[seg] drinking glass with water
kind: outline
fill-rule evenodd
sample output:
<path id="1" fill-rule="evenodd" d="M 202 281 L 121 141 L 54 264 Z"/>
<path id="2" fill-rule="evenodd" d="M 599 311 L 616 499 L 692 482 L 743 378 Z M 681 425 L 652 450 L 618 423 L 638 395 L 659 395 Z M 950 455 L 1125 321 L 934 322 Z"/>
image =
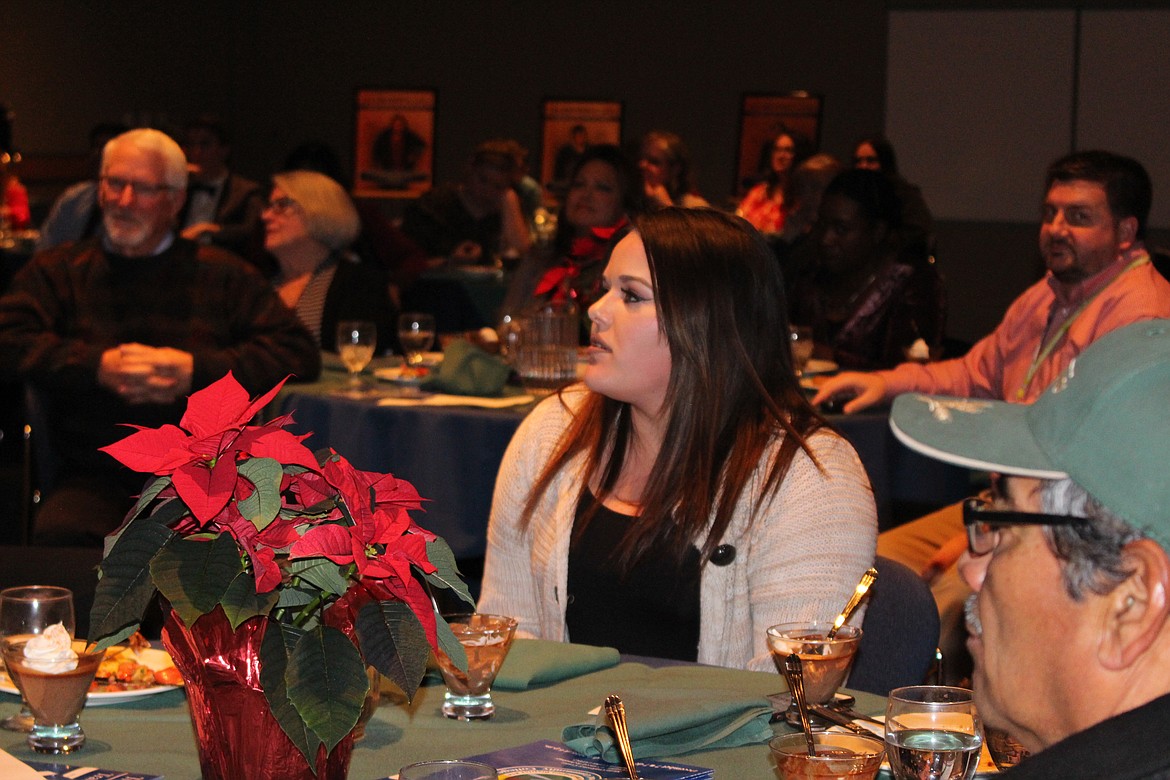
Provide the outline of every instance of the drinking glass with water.
<path id="1" fill-rule="evenodd" d="M 895 689 L 889 693 L 885 722 L 886 753 L 895 780 L 970 780 L 976 773 L 984 740 L 982 725 L 970 690 L 948 686 L 910 686 Z"/>

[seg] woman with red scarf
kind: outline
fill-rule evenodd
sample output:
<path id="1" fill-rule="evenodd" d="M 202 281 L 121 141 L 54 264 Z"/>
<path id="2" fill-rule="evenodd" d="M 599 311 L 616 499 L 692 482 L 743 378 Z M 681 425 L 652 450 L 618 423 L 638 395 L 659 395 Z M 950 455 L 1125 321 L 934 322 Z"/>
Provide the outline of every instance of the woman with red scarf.
<path id="1" fill-rule="evenodd" d="M 513 276 L 502 312 L 514 317 L 547 301 L 573 300 L 582 319 L 582 344 L 588 337 L 589 325 L 586 313 L 590 305 L 601 296 L 600 279 L 610 248 L 629 230 L 629 219 L 644 210 L 639 174 L 617 145 L 602 144 L 589 147 L 573 169 L 552 247 L 533 247 Z"/>

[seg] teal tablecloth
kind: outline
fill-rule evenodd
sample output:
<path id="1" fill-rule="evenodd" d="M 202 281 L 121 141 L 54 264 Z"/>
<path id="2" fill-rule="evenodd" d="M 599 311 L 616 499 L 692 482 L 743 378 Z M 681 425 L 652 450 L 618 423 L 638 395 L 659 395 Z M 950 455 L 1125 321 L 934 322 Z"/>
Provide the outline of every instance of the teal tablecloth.
<path id="1" fill-rule="evenodd" d="M 698 702 L 712 689 L 727 690 L 729 686 L 743 693 L 764 695 L 784 688 L 780 674 L 713 670 L 695 666 L 655 669 L 636 663 L 623 664 L 549 686 L 520 692 L 494 692 L 498 713 L 489 721 L 471 723 L 449 720 L 440 714 L 443 686 L 422 688 L 412 703 L 385 699 L 368 726 L 366 739 L 355 747 L 349 776 L 354 780 L 374 780 L 394 773 L 404 764 L 422 760 L 468 756 L 542 739 L 560 740 L 563 726 L 580 722 L 611 693 L 633 697 L 652 695 L 654 690 L 690 690 Z M 195 780 L 200 774 L 183 692 L 174 691 L 116 706 L 88 708 L 80 718 L 89 740 L 85 749 L 68 763 L 165 775 L 168 780 Z M 766 745 L 759 744 L 674 757 L 686 763 L 716 768 L 719 778 L 775 780 L 775 770 Z M 22 759 L 36 759 L 24 746 L 22 735 L 0 731 L 0 746 Z M 858 693 L 858 709 L 871 714 L 885 710 L 883 698 Z M 0 695 L 0 718 L 15 712 L 19 703 L 14 696 Z M 788 729 L 787 725 L 774 725 L 777 734 Z"/>

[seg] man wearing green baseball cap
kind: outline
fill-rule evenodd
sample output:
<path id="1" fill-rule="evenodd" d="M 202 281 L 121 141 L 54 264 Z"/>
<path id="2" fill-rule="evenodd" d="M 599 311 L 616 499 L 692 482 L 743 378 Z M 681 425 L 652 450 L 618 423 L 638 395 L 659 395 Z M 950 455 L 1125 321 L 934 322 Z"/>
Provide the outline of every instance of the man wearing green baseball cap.
<path id="1" fill-rule="evenodd" d="M 969 546 L 958 567 L 974 594 L 967 603 L 976 703 L 986 723 L 1006 730 L 1034 754 L 1008 773 L 1012 778 L 1170 778 L 1170 751 L 1165 746 L 1170 727 L 1170 473 L 1166 456 L 1170 433 L 1170 320 L 1153 320 L 1124 327 L 1102 337 L 1069 364 L 1065 372 L 1030 406 L 995 401 L 909 394 L 896 398 L 890 418 L 895 434 L 908 446 L 935 458 L 998 474 L 991 491 L 963 506 Z"/>

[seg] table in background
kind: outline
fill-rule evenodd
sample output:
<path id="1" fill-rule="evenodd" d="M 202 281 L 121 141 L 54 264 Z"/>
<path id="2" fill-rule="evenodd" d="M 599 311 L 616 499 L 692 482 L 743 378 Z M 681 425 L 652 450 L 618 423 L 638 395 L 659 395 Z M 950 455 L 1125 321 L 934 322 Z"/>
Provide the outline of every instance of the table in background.
<path id="1" fill-rule="evenodd" d="M 616 667 L 525 692 L 493 691 L 498 713 L 489 721 L 470 723 L 446 719 L 440 712 L 444 689 L 440 684 L 421 688 L 412 703 L 383 701 L 367 727 L 367 737 L 354 748 L 349 777 L 353 780 L 373 780 L 395 773 L 403 765 L 421 760 L 464 757 L 545 739 L 560 740 L 562 727 L 588 721 L 590 709 L 598 707 L 609 692 L 621 694 L 632 685 L 642 691 L 653 688 L 655 671 L 640 663 L 622 663 Z M 85 750 L 67 760 L 69 764 L 166 775 L 167 780 L 195 780 L 201 776 L 184 693 L 171 691 L 124 704 L 86 709 L 80 718 L 88 740 Z M 759 744 L 730 749 L 699 752 L 673 758 L 679 762 L 715 768 L 721 778 L 775 778 L 775 770 L 766 744 Z M 694 679 L 695 699 L 701 700 L 711 688 L 745 690 L 763 695 L 784 689 L 780 674 L 702 667 L 711 671 Z M 28 750 L 19 734 L 0 731 L 0 746 L 22 760 L 42 760 Z M 875 695 L 854 692 L 859 710 L 871 715 L 883 712 L 885 700 Z M 16 697 L 0 693 L 0 718 L 15 712 L 19 703 Z M 772 726 L 777 734 L 789 731 L 786 723 Z"/>
<path id="2" fill-rule="evenodd" d="M 355 400 L 331 394 L 344 379 L 341 373 L 326 369 L 320 382 L 286 386 L 277 402 L 279 413 L 294 412 L 293 432 L 313 434 L 306 442 L 313 449 L 330 446 L 362 470 L 391 473 L 412 483 L 429 502 L 417 522 L 445 538 L 460 560 L 483 556 L 491 499 L 498 467 L 511 436 L 531 407 L 496 410 L 461 407 L 377 406 L 374 400 Z M 886 524 L 897 503 L 930 508 L 958 500 L 969 493 L 969 472 L 914 453 L 896 440 L 890 430 L 885 411 L 831 416 L 830 423 L 855 446 L 872 482 L 880 516 Z"/>

